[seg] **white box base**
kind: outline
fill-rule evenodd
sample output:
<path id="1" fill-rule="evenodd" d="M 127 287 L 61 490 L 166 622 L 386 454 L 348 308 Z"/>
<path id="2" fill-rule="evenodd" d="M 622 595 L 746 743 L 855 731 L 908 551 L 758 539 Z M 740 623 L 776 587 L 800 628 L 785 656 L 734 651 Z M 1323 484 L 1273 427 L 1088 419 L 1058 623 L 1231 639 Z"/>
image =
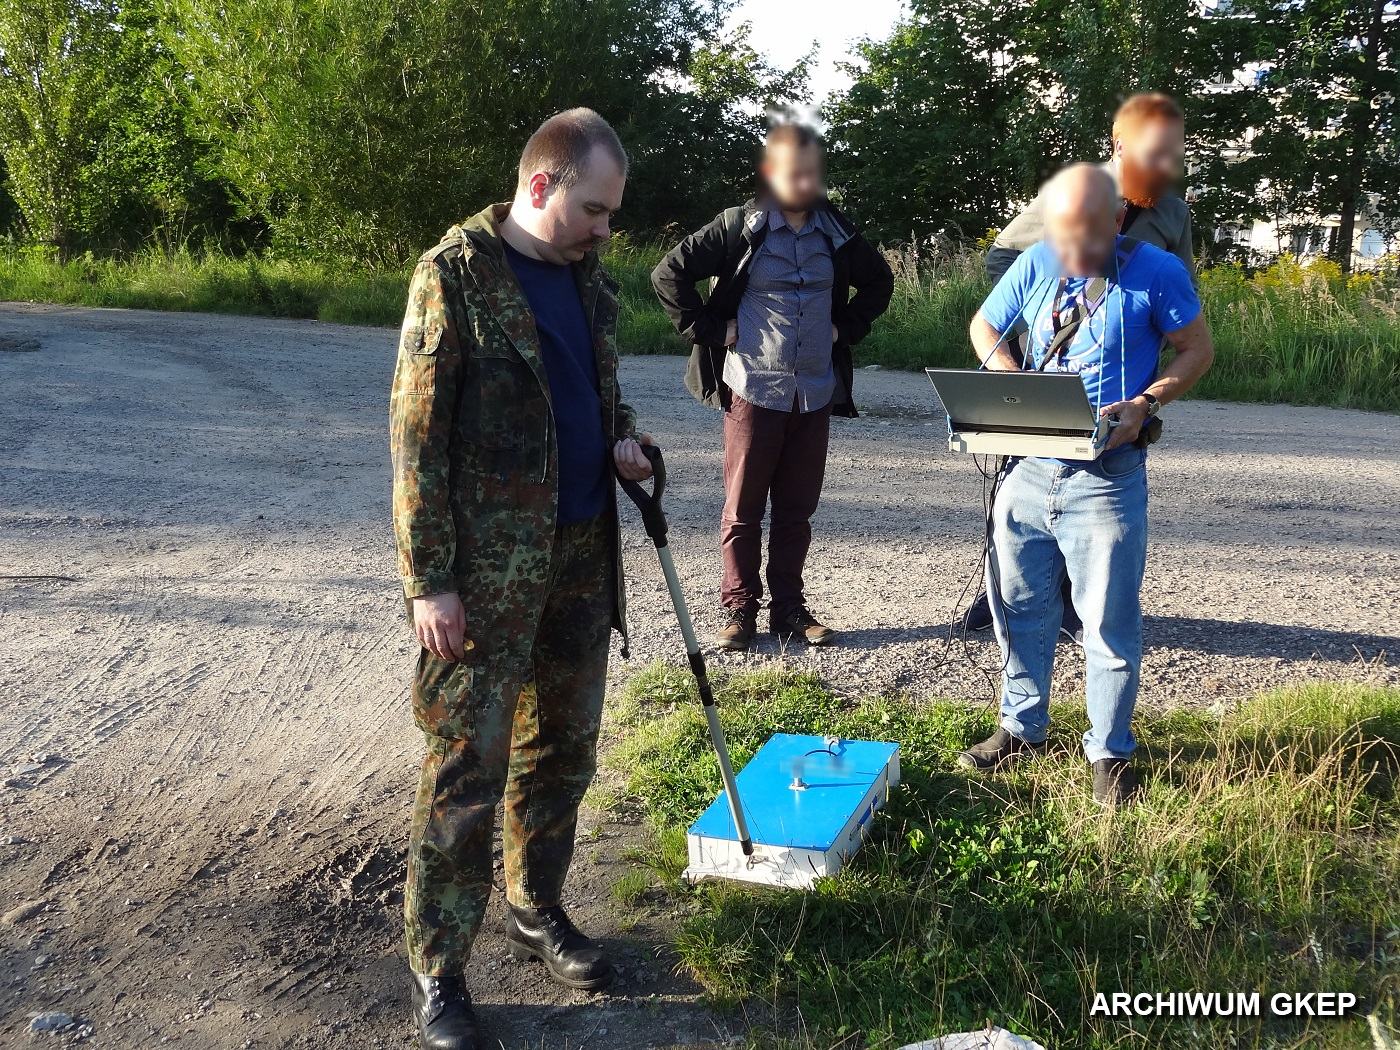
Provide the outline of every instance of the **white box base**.
<path id="1" fill-rule="evenodd" d="M 826 745 L 824 738 L 779 734 L 766 743 L 738 776 L 740 795 L 753 839 L 753 857 L 746 857 L 734 832 L 723 793 L 687 834 L 689 864 L 682 876 L 690 884 L 713 877 L 794 889 L 811 889 L 818 878 L 836 875 L 860 846 L 875 814 L 887 803 L 890 790 L 900 782 L 898 745 L 846 740 L 835 745 L 848 750 L 849 760 L 803 754 Z M 794 777 L 812 782 L 799 791 L 791 786 Z"/>
<path id="2" fill-rule="evenodd" d="M 949 433 L 949 450 L 956 452 L 1002 456 L 1048 458 L 1090 461 L 1097 459 L 1107 442 L 1109 427 L 1105 421 L 1092 435 L 1076 436 L 1045 435 L 955 430 Z"/>

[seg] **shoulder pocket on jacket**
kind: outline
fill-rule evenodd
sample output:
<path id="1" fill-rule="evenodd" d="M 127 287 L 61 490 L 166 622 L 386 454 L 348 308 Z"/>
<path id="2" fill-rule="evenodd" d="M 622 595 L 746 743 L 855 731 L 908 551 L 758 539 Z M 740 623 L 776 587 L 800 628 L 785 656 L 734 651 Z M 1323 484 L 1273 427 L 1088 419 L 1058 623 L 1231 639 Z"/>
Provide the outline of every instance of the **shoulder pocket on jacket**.
<path id="1" fill-rule="evenodd" d="M 443 325 L 413 326 L 403 330 L 401 347 L 411 354 L 429 356 L 434 355 L 439 348 L 444 329 Z"/>

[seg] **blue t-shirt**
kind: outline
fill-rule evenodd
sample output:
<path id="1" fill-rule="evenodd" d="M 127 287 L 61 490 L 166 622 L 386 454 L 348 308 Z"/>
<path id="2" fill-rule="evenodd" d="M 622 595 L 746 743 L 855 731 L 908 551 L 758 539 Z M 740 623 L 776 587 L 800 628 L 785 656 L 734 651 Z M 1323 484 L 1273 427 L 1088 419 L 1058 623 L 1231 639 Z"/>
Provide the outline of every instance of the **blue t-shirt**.
<path id="1" fill-rule="evenodd" d="M 1137 397 L 1155 381 L 1163 337 L 1194 321 L 1202 308 L 1185 266 L 1175 255 L 1141 241 L 1128 257 L 1119 238 L 1117 273 L 1110 267 L 1107 290 L 1068 344 L 1046 370 L 1079 373 L 1096 411 L 1104 405 Z M 982 317 L 1001 334 L 1020 321 L 1028 331 L 1028 367 L 1040 367 L 1054 332 L 1053 316 L 1061 274 L 1059 263 L 1048 243 L 1039 242 L 1018 257 L 981 307 Z M 1062 314 L 1076 299 L 1082 302 L 1091 278 L 1068 279 L 1059 303 Z"/>
<path id="2" fill-rule="evenodd" d="M 548 380 L 556 428 L 559 468 L 558 521 L 566 525 L 589 520 L 606 510 L 611 482 L 593 338 L 571 266 L 547 263 L 524 255 L 503 241 L 508 262 L 519 281 L 534 317 Z"/>

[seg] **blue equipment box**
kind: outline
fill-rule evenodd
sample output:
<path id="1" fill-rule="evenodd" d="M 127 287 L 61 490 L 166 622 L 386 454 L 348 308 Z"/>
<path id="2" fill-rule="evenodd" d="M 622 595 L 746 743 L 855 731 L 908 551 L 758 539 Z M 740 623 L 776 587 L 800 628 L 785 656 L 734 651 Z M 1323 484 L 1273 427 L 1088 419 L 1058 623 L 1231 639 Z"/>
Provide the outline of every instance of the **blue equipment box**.
<path id="1" fill-rule="evenodd" d="M 816 879 L 836 874 L 860 845 L 876 812 L 883 807 L 892 788 L 900 782 L 898 744 L 778 733 L 769 739 L 736 777 L 738 792 L 754 845 L 752 858 L 743 854 L 726 797 L 722 792 L 688 831 L 689 864 L 683 876 L 690 882 L 717 877 L 795 888 L 810 889 Z"/>

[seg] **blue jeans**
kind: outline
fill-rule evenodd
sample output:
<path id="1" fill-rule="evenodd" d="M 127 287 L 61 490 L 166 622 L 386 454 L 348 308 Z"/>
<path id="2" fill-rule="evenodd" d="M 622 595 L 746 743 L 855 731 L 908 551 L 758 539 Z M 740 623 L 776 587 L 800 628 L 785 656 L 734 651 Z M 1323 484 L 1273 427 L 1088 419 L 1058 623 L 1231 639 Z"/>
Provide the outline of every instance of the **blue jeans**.
<path id="1" fill-rule="evenodd" d="M 1136 747 L 1130 724 L 1138 688 L 1142 646 L 1141 585 L 1145 567 L 1147 539 L 1146 451 L 1130 447 L 1113 450 L 1094 462 L 1072 465 L 1049 459 L 1014 459 L 999 489 L 993 511 L 993 549 L 987 565 L 987 584 L 996 634 L 1005 662 L 1000 725 L 1026 742 L 1044 742 L 1049 728 L 1049 703 L 1055 648 L 1062 615 L 1061 578 L 1066 572 L 1071 583 L 1073 603 L 1082 618 L 1086 668 L 1086 704 L 1090 726 L 1082 741 L 1089 762 L 1111 757 L 1128 758 Z"/>

